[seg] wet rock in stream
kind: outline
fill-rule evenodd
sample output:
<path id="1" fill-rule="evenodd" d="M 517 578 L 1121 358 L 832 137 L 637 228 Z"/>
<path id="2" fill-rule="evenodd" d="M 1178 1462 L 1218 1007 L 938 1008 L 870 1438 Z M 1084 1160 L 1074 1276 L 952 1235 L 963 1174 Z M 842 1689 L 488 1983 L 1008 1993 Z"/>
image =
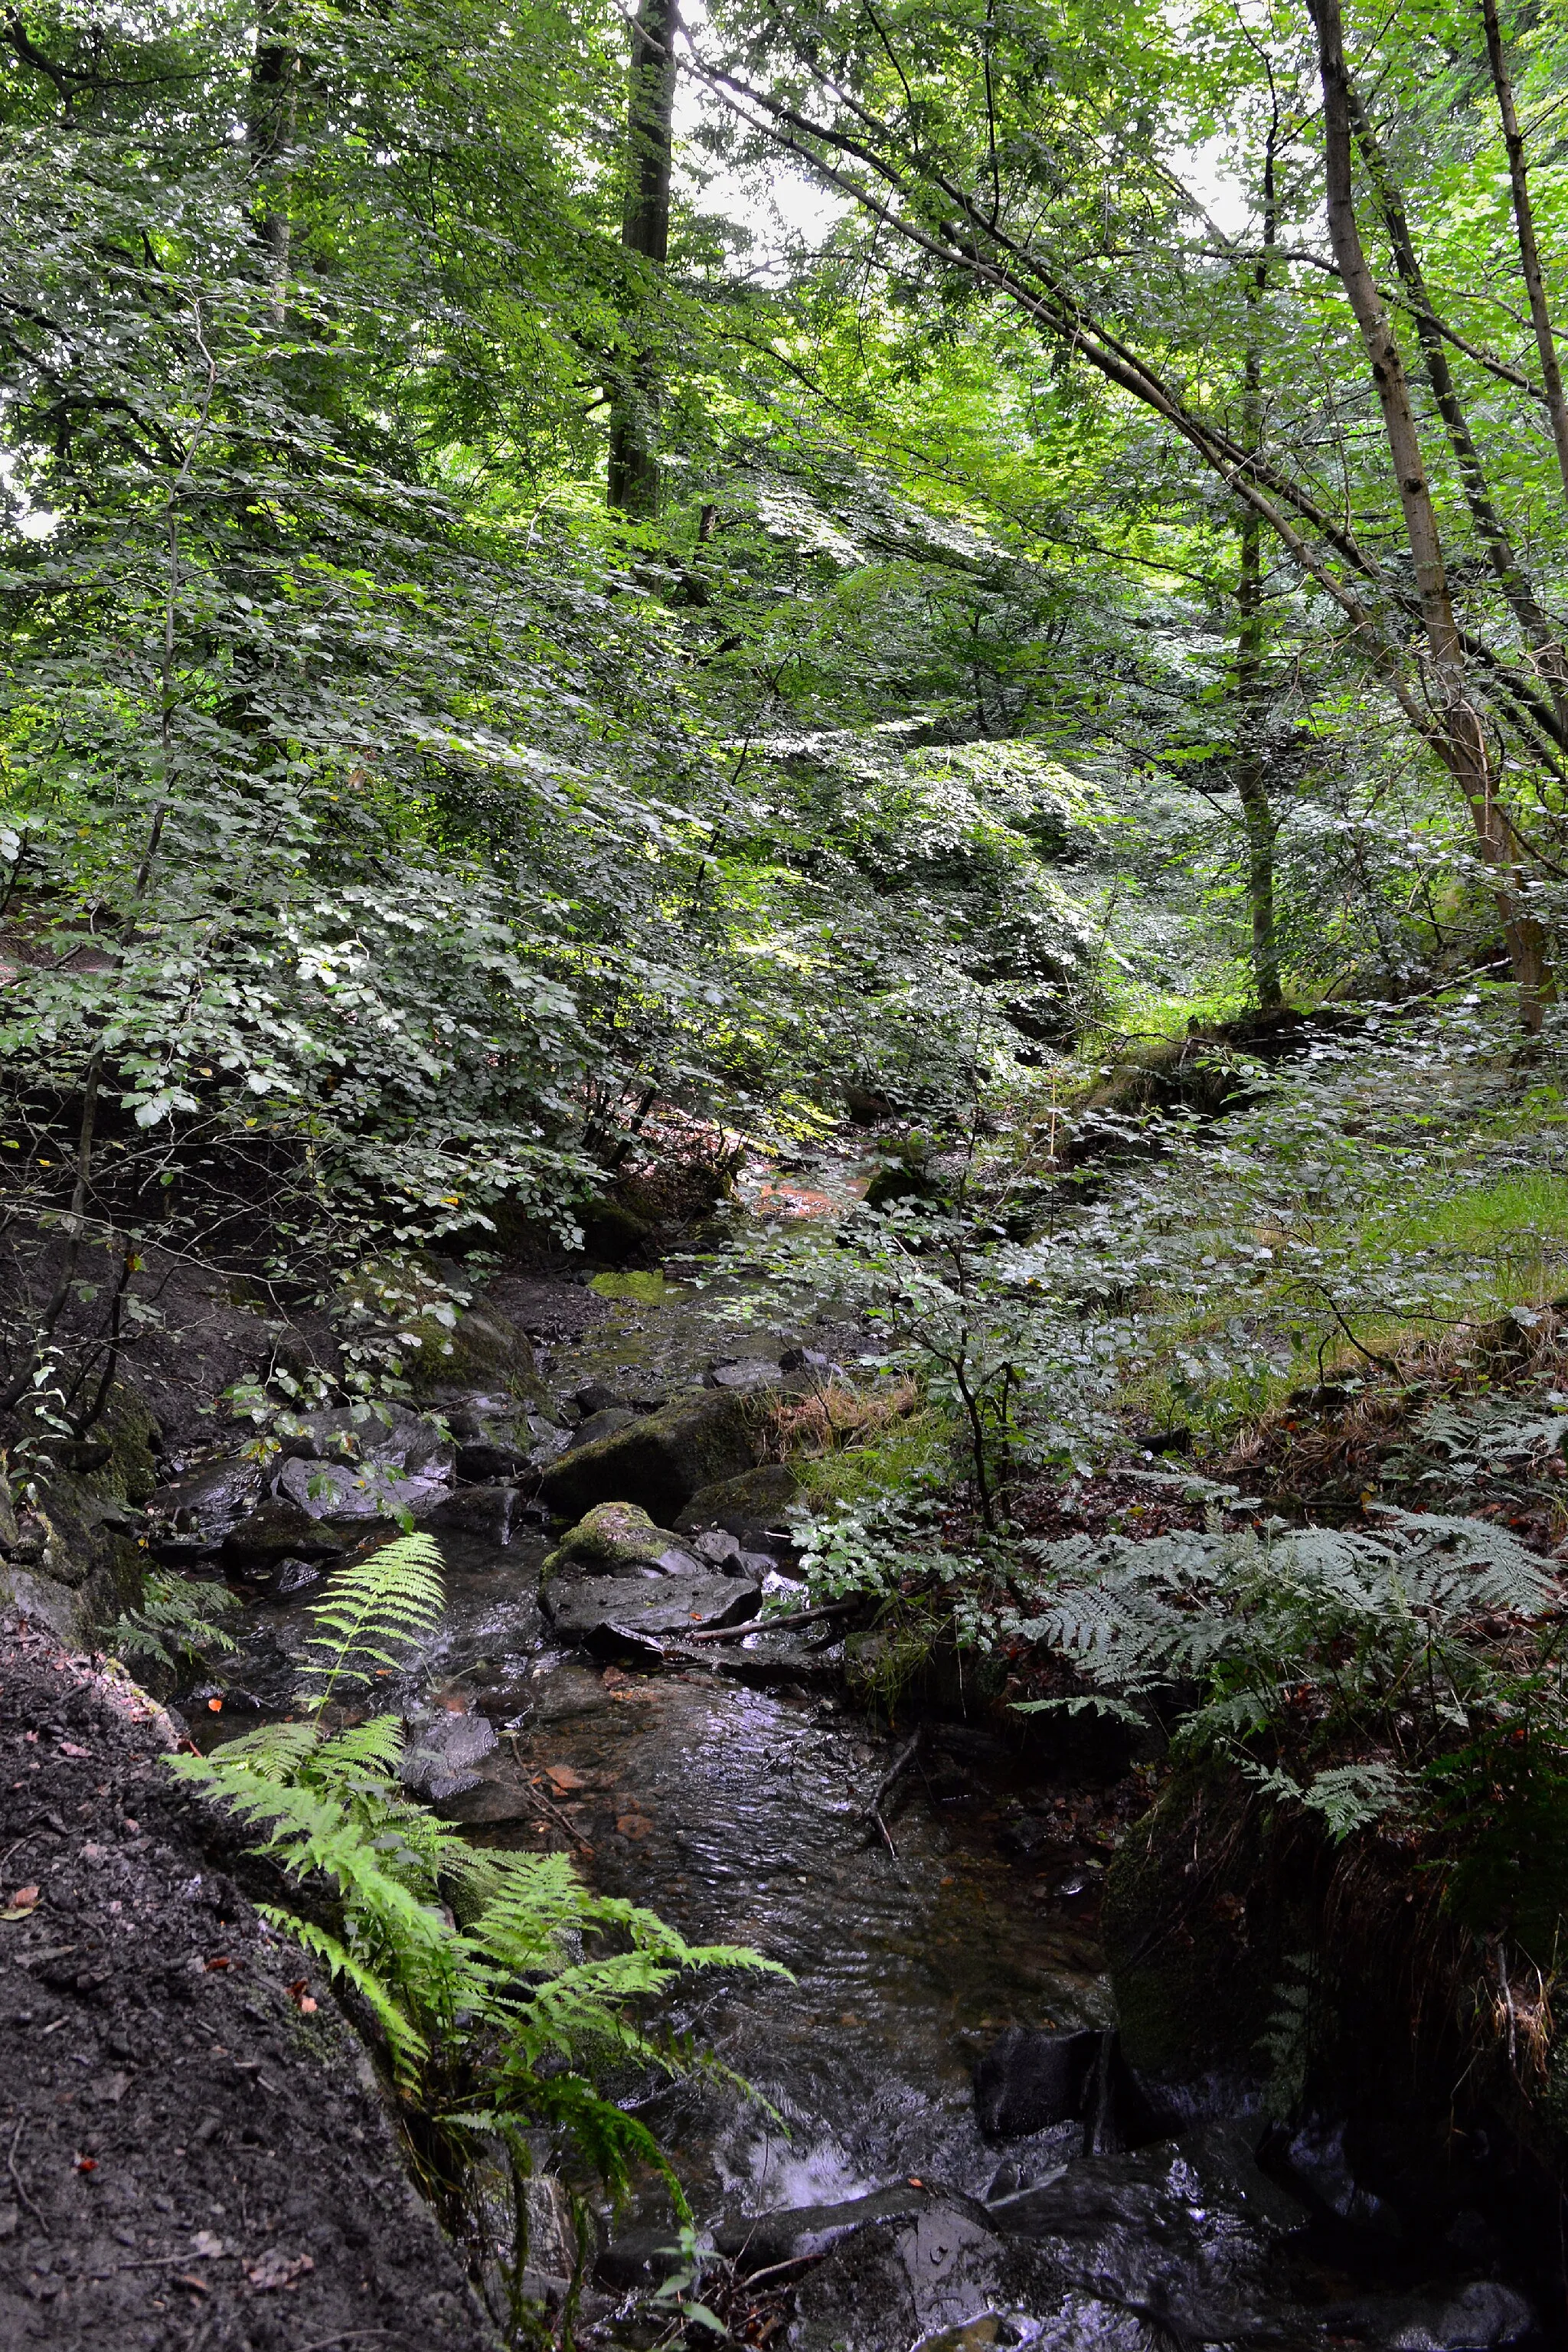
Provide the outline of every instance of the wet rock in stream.
<path id="1" fill-rule="evenodd" d="M 976 2108 L 981 2128 L 990 2137 L 1003 2139 L 1019 2137 L 1087 2115 L 1092 2104 L 1107 2037 L 1099 2032 L 1047 2032 L 1015 2027 L 977 2062 L 974 2080 Z"/>
<path id="2" fill-rule="evenodd" d="M 712 1574 L 675 1573 L 647 1577 L 625 1576 L 586 1578 L 566 1582 L 554 1578 L 542 1588 L 541 1603 L 558 1635 L 570 1642 L 588 1643 L 596 1636 L 613 1636 L 621 1630 L 635 1637 L 679 1636 L 704 1628 L 721 1628 L 738 1624 L 758 1614 L 762 1600 L 761 1585 L 745 1579 Z"/>
<path id="3" fill-rule="evenodd" d="M 668 1522 L 700 1488 L 740 1475 L 756 1465 L 757 1428 L 747 1399 L 721 1391 L 703 1391 L 683 1396 L 610 1434 L 570 1451 L 542 1473 L 541 1496 L 554 1511 L 577 1517 L 601 1502 L 626 1501 L 638 1504 L 658 1521 Z"/>

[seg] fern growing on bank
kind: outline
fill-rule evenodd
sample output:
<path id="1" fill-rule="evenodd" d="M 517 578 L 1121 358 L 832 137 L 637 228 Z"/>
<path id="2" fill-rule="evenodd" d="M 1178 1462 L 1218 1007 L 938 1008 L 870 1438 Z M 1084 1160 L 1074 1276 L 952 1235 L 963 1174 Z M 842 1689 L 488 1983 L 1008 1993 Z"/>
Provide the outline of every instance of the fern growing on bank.
<path id="1" fill-rule="evenodd" d="M 216 1620 L 237 1606 L 234 1594 L 221 1582 L 150 1572 L 143 1580 L 139 1605 L 120 1614 L 109 1638 L 114 1653 L 123 1660 L 148 1658 L 174 1673 L 182 1661 L 193 1660 L 207 1650 L 232 1651 L 237 1644 Z"/>
<path id="2" fill-rule="evenodd" d="M 336 1979 L 354 1987 L 380 2025 L 400 2096 L 459 2164 L 483 2135 L 505 2151 L 520 2231 L 531 2157 L 526 2135 L 542 2127 L 566 2135 L 616 2197 L 626 2189 L 634 2164 L 647 2163 L 664 2174 L 679 2213 L 687 2213 L 679 2182 L 648 2128 L 603 2093 L 601 2079 L 610 2066 L 678 2073 L 700 2061 L 641 2021 L 641 2013 L 689 1970 L 731 1967 L 788 1973 L 744 1948 L 690 1945 L 649 1910 L 592 1893 L 564 1855 L 478 1851 L 408 1796 L 399 1779 L 405 1727 L 391 1713 L 333 1730 L 325 1718 L 438 1618 L 443 1600 L 439 1549 L 428 1535 L 412 1534 L 333 1575 L 317 1604 L 300 1694 L 305 1715 L 235 1738 L 209 1756 L 181 1755 L 171 1768 L 261 1833 L 258 1846 L 298 1885 L 331 1892 L 327 1918 L 266 1905 L 262 1916 L 315 1953 Z M 510 2263 L 513 2294 L 523 2262 L 520 2249 Z"/>
<path id="3" fill-rule="evenodd" d="M 1180 1531 L 1152 1539 L 1079 1537 L 1026 1546 L 1040 1564 L 1034 1614 L 1019 1613 L 1010 1631 L 1062 1656 L 1089 1687 L 1080 1696 L 1023 1703 L 1020 1711 L 1094 1708 L 1138 1725 L 1175 1703 L 1173 1745 L 1183 1754 L 1223 1754 L 1264 1792 L 1318 1811 L 1337 1842 L 1413 1798 L 1421 1773 L 1509 1706 L 1518 1676 L 1504 1646 L 1555 1610 L 1560 1591 L 1547 1566 L 1502 1528 L 1478 1519 L 1384 1509 L 1377 1532 L 1330 1528 Z M 1568 1735 L 1560 1672 L 1537 1694 L 1536 1731 Z"/>

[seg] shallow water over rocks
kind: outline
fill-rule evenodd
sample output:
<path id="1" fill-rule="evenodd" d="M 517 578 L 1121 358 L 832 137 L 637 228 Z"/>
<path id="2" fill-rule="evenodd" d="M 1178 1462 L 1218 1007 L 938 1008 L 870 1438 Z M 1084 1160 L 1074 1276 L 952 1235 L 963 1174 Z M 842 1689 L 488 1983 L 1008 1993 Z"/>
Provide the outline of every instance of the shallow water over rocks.
<path id="1" fill-rule="evenodd" d="M 704 2236 L 743 2273 L 771 2273 L 795 2352 L 970 2352 L 1005 2342 L 1158 2352 L 1172 2345 L 1369 2346 L 1431 2352 L 1540 2341 L 1521 2295 L 1451 2244 L 1418 2245 L 1339 2218 L 1258 2115 L 1222 2116 L 1195 2084 L 1185 2120 L 1151 2109 L 1116 2055 L 1114 2000 L 1095 1933 L 1103 1852 L 1050 1826 L 1060 1790 L 988 1722 L 933 1721 L 877 1824 L 870 1801 L 906 1740 L 868 1725 L 837 1688 L 832 1622 L 657 1661 L 628 1642 L 591 1650 L 601 1618 L 567 1586 L 541 1606 L 539 1576 L 552 1542 L 514 1482 L 451 1489 L 428 1518 L 447 1562 L 447 1613 L 387 1698 L 411 1723 L 410 1785 L 486 1843 L 569 1847 L 596 1887 L 654 1907 L 693 1941 L 750 1945 L 791 1973 L 710 1979 L 680 2017 L 761 2095 L 751 2102 L 720 2080 L 642 2087 L 639 2110 L 673 2154 Z M 613 1298 L 585 1336 L 556 1349 L 542 1368 L 558 1399 L 610 1391 L 644 1413 L 708 1381 L 725 1347 L 771 1364 L 803 1340 L 800 1327 L 715 1333 L 713 1303 L 672 1287 L 658 1297 Z M 250 1612 L 209 1737 L 286 1704 L 310 1583 Z M 608 2231 L 597 2264 L 601 2327 L 666 2270 L 674 2228 L 653 2185 Z M 605 1576 L 605 1609 L 675 1607 L 681 1576 Z M 715 1606 L 754 1606 L 758 1586 L 712 1560 Z"/>

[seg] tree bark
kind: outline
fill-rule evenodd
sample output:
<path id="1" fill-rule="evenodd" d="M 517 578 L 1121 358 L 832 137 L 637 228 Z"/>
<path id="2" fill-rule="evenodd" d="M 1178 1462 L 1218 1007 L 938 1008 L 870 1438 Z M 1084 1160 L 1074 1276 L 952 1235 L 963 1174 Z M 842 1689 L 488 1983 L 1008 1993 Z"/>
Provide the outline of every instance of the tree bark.
<path id="1" fill-rule="evenodd" d="M 1262 738 L 1268 699 L 1264 668 L 1264 626 L 1260 522 L 1257 516 L 1245 510 L 1240 526 L 1240 567 L 1237 589 L 1238 631 L 1236 673 L 1237 724 L 1234 772 L 1246 831 L 1254 983 L 1259 1010 L 1271 1011 L 1283 1003 L 1277 936 L 1275 900 L 1275 846 L 1279 826 L 1268 793 Z"/>
<path id="2" fill-rule="evenodd" d="M 252 217 L 272 289 L 274 319 L 280 325 L 285 318 L 290 253 L 290 226 L 283 186 L 287 159 L 294 139 L 299 59 L 289 42 L 287 0 L 263 0 L 257 20 L 256 45 L 250 77 L 247 129 L 252 172 L 259 189 Z"/>
<path id="3" fill-rule="evenodd" d="M 1542 383 L 1563 486 L 1568 492 L 1568 408 L 1547 299 L 1530 193 L 1524 140 L 1519 125 L 1495 0 L 1482 0 L 1489 58 L 1504 133 L 1518 244 L 1542 374 Z"/>
<path id="4" fill-rule="evenodd" d="M 1279 827 L 1268 796 L 1264 749 L 1268 691 L 1264 665 L 1265 625 L 1260 518 L 1250 506 L 1241 509 L 1239 572 L 1237 593 L 1238 625 L 1236 677 L 1237 720 L 1234 771 L 1246 833 L 1254 982 L 1259 1011 L 1271 1011 L 1282 1003 L 1275 907 L 1275 847 Z M 1263 177 L 1263 252 L 1251 272 L 1246 293 L 1249 322 L 1244 367 L 1243 439 L 1249 451 L 1260 448 L 1263 436 L 1263 383 L 1257 312 L 1268 289 L 1270 254 L 1278 235 L 1276 155 L 1280 117 L 1277 104 L 1265 145 Z"/>
<path id="5" fill-rule="evenodd" d="M 1370 119 L 1347 75 L 1346 94 L 1354 134 L 1386 225 L 1398 278 L 1408 296 L 1428 382 L 1452 449 L 1472 518 L 1486 547 L 1503 593 L 1529 642 L 1533 646 L 1560 719 L 1568 726 L 1568 665 L 1562 639 L 1538 601 L 1492 498 L 1449 365 L 1447 345 L 1420 264 L 1398 186 Z"/>
<path id="6" fill-rule="evenodd" d="M 622 230 L 622 247 L 645 262 L 656 281 L 668 265 L 679 0 L 641 0 L 633 37 L 628 90 L 627 187 Z M 659 387 L 655 352 L 646 344 L 634 354 L 612 398 L 607 494 L 611 508 L 637 517 L 656 515 L 661 496 L 657 436 Z"/>
<path id="7" fill-rule="evenodd" d="M 1462 645 L 1452 604 L 1436 518 L 1402 357 L 1362 244 L 1352 195 L 1351 107 L 1339 0 L 1308 0 L 1318 38 L 1324 112 L 1328 227 L 1336 268 L 1360 330 L 1380 404 L 1415 576 L 1435 721 L 1430 739 L 1466 800 L 1482 852 L 1494 872 L 1494 891 L 1526 1028 L 1539 1030 L 1543 1004 L 1556 999 L 1541 927 L 1519 904 L 1517 846 L 1506 814 L 1496 796 L 1482 716 L 1468 691 Z"/>

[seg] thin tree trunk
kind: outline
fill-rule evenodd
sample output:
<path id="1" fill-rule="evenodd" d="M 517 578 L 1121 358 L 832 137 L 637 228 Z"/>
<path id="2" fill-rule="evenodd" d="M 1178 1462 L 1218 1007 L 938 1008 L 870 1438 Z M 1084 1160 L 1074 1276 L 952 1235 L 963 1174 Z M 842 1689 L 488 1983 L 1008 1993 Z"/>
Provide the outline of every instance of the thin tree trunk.
<path id="1" fill-rule="evenodd" d="M 1519 125 L 1495 0 L 1482 0 L 1489 59 L 1500 114 L 1509 164 L 1511 194 L 1521 260 L 1542 373 L 1542 383 L 1563 486 L 1568 492 L 1568 408 L 1547 299 L 1530 193 L 1524 140 Z"/>
<path id="2" fill-rule="evenodd" d="M 1283 1002 L 1277 938 L 1275 901 L 1275 847 L 1278 827 L 1267 790 L 1262 739 L 1268 697 L 1264 670 L 1264 625 L 1260 520 L 1252 511 L 1245 509 L 1240 526 L 1240 568 L 1237 596 L 1239 619 L 1236 672 L 1238 720 L 1234 773 L 1246 830 L 1254 982 L 1258 1008 L 1268 1012 Z"/>
<path id="3" fill-rule="evenodd" d="M 275 319 L 280 325 L 285 318 L 290 255 L 290 226 L 283 187 L 288 154 L 294 140 L 299 59 L 288 40 L 287 0 L 262 0 L 257 20 L 256 45 L 250 78 L 247 130 L 252 172 L 260 191 L 252 216 L 258 238 L 265 252 Z"/>
<path id="4" fill-rule="evenodd" d="M 1353 201 L 1351 114 L 1339 0 L 1309 0 L 1319 42 L 1324 107 L 1328 226 L 1336 267 L 1360 330 L 1381 408 L 1415 575 L 1436 723 L 1430 738 L 1467 801 L 1483 854 L 1494 870 L 1494 890 L 1526 1028 L 1540 1029 L 1542 1004 L 1556 999 L 1541 927 L 1519 904 L 1517 847 L 1505 812 L 1496 797 L 1482 717 L 1467 690 L 1462 646 L 1447 581 L 1441 541 L 1402 357 L 1363 247 Z"/>
<path id="5" fill-rule="evenodd" d="M 641 0 L 633 37 L 628 93 L 627 188 L 622 235 L 622 247 L 647 263 L 655 278 L 661 277 L 668 264 L 679 0 Z M 633 516 L 650 516 L 658 512 L 660 492 L 657 429 L 659 390 L 655 353 L 645 345 L 633 358 L 612 400 L 607 494 L 611 508 Z"/>
<path id="6" fill-rule="evenodd" d="M 1560 720 L 1568 725 L 1568 664 L 1561 636 L 1539 604 L 1493 500 L 1449 365 L 1447 349 L 1421 268 L 1397 184 L 1369 117 L 1347 75 L 1346 96 L 1355 137 L 1386 225 L 1398 277 L 1409 299 L 1429 384 L 1452 448 L 1473 520 L 1488 551 L 1503 593 L 1528 641 L 1534 646 Z"/>
<path id="7" fill-rule="evenodd" d="M 1254 983 L 1259 1011 L 1272 1011 L 1282 1003 L 1275 908 L 1275 847 L 1279 826 L 1268 799 L 1264 752 L 1268 695 L 1264 664 L 1265 625 L 1260 518 L 1250 506 L 1243 506 L 1240 525 L 1240 561 L 1237 595 L 1238 627 L 1236 676 L 1237 722 L 1234 774 L 1246 829 Z M 1263 181 L 1263 250 L 1250 276 L 1246 293 L 1249 325 L 1244 373 L 1243 441 L 1249 451 L 1260 448 L 1263 436 L 1262 365 L 1256 315 L 1268 289 L 1270 252 L 1277 241 L 1278 210 L 1275 165 L 1279 117 L 1277 104 L 1265 145 Z"/>

